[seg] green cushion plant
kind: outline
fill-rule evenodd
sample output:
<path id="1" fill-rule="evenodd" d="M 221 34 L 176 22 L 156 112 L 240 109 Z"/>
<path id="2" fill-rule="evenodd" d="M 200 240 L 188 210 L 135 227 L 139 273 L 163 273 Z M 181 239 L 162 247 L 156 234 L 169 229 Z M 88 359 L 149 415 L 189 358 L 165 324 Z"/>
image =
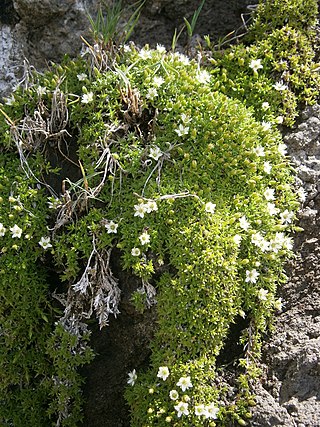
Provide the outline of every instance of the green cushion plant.
<path id="1" fill-rule="evenodd" d="M 284 262 L 292 253 L 295 212 L 299 205 L 293 186 L 293 175 L 277 125 L 281 117 L 291 125 L 300 102 L 312 102 L 317 92 L 317 82 L 308 66 L 301 81 L 296 78 L 302 60 L 313 65 L 312 51 L 301 40 L 300 30 L 277 25 L 267 40 L 259 39 L 256 44 L 235 46 L 222 53 L 207 53 L 210 63 L 207 70 L 181 53 L 167 52 L 163 47 L 138 49 L 133 45 L 115 46 L 108 52 L 99 44 L 90 47 L 83 57 L 54 66 L 44 74 L 32 73 L 26 86 L 21 85 L 1 110 L 1 177 L 0 230 L 2 245 L 0 317 L 1 321 L 0 382 L 0 421 L 5 425 L 47 425 L 76 426 L 81 419 L 81 379 L 77 368 L 93 359 L 86 320 L 95 316 L 101 328 L 106 326 L 110 315 L 118 316 L 121 286 L 111 270 L 111 257 L 120 252 L 122 267 L 141 279 L 141 285 L 132 296 L 133 303 L 142 311 L 156 304 L 157 318 L 149 368 L 144 372 L 131 371 L 126 396 L 131 409 L 131 426 L 201 426 L 230 425 L 231 420 L 245 426 L 252 405 L 251 383 L 259 374 L 258 364 L 262 339 L 281 303 L 276 296 L 277 286 L 286 280 L 283 270 Z M 229 384 L 219 369 L 217 360 L 228 338 L 231 326 L 244 318 L 246 323 L 240 338 L 243 347 L 235 380 Z M 291 88 L 278 91 L 279 75 Z M 281 51 L 275 49 L 280 39 L 287 48 Z M 283 72 L 293 70 L 286 81 Z"/>

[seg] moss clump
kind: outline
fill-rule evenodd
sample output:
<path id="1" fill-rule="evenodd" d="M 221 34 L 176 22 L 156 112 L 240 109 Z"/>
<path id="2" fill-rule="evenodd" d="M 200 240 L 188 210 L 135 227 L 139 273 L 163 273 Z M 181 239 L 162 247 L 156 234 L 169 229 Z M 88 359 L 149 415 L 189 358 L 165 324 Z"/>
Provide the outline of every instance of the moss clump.
<path id="1" fill-rule="evenodd" d="M 21 159 L 37 159 L 37 174 L 48 178 L 51 145 L 59 149 L 71 141 L 64 131 L 76 138 L 80 177 L 76 182 L 66 177 L 60 198 L 49 197 L 50 204 L 57 214 L 46 218 L 47 208 L 38 210 L 44 225 L 51 222 L 51 237 L 48 249 L 52 262 L 69 288 L 63 317 L 55 329 L 54 338 L 48 340 L 57 375 L 51 391 L 58 413 L 64 414 L 64 425 L 73 425 L 78 418 L 77 403 L 70 412 L 65 406 L 80 385 L 70 366 L 72 360 L 75 367 L 89 358 L 77 343 L 83 335 L 80 327 L 85 317 L 96 315 L 101 327 L 107 324 L 109 315 L 117 315 L 120 290 L 108 264 L 114 247 L 121 249 L 123 266 L 141 278 L 141 286 L 137 291 L 148 307 L 157 300 L 158 324 L 150 369 L 126 395 L 133 409 L 132 425 L 166 424 L 165 417 L 176 417 L 181 425 L 203 425 L 210 417 L 207 412 L 199 413 L 201 405 L 214 411 L 218 408 L 221 422 L 242 416 L 247 410 L 245 401 L 250 394 L 245 382 L 254 370 L 254 360 L 259 355 L 260 338 L 277 303 L 275 296 L 276 285 L 282 281 L 282 260 L 290 254 L 292 242 L 285 232 L 290 232 L 297 203 L 290 187 L 292 180 L 280 135 L 276 130 L 266 130 L 241 103 L 212 90 L 210 74 L 183 55 L 145 48 L 139 51 L 132 47 L 124 51 L 112 70 L 100 71 L 83 60 L 56 67 L 55 74 L 38 76 L 28 90 L 15 95 L 15 102 L 7 109 L 10 116 L 28 100 L 28 119 L 20 117 L 3 144 L 10 147 L 19 142 Z M 231 325 L 239 315 L 248 317 L 250 324 L 250 353 L 243 367 L 242 388 L 237 395 L 238 406 L 232 409 L 226 402 L 226 388 L 218 385 L 216 362 Z M 61 119 L 52 135 L 41 141 L 42 135 L 32 120 L 36 116 L 44 125 L 55 117 L 61 117 L 66 108 L 69 116 L 67 127 Z M 173 402 L 169 396 L 181 377 L 190 377 L 193 389 L 179 395 L 179 401 Z M 189 404 L 190 416 L 179 417 L 173 405 L 180 401 Z M 160 366 L 169 368 L 170 376 L 164 383 L 156 377 Z M 19 120 L 29 124 L 28 132 L 20 132 Z M 47 202 L 42 192 L 42 206 Z M 243 343 L 249 340 L 244 332 Z M 151 386 L 155 391 L 152 395 L 148 391 Z"/>
<path id="2" fill-rule="evenodd" d="M 274 122 L 291 126 L 299 112 L 300 105 L 311 104 L 315 102 L 319 92 L 320 82 L 314 47 L 314 35 L 313 31 L 316 19 L 317 1 L 311 1 L 312 5 L 308 8 L 305 2 L 287 1 L 267 1 L 260 4 L 245 42 L 208 56 L 214 67 L 212 72 L 216 77 L 214 88 L 234 98 L 240 99 L 245 105 L 254 107 L 255 115 L 259 120 L 270 123 Z M 300 20 L 300 15 L 305 18 Z M 304 13 L 300 11 L 304 7 Z"/>
<path id="3" fill-rule="evenodd" d="M 249 38 L 255 42 L 264 39 L 275 30 L 278 30 L 286 26 L 296 29 L 300 34 L 304 34 L 312 41 L 314 38 L 317 21 L 318 5 L 316 0 L 267 0 L 259 3 L 256 14 L 254 16 L 253 24 L 250 28 L 250 33 Z"/>

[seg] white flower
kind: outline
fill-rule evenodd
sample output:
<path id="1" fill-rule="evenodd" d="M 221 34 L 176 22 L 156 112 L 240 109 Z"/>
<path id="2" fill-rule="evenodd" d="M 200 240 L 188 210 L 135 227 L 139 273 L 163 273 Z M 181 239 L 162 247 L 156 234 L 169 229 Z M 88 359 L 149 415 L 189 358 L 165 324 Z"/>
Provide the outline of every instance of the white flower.
<path id="1" fill-rule="evenodd" d="M 291 223 L 294 216 L 294 213 L 287 210 L 284 210 L 280 215 L 282 225 L 283 224 L 287 224 Z"/>
<path id="2" fill-rule="evenodd" d="M 273 86 L 274 89 L 278 91 L 283 91 L 289 88 L 288 87 L 288 86 L 280 82 L 276 82 Z"/>
<path id="3" fill-rule="evenodd" d="M 190 63 L 190 59 L 186 56 L 180 53 L 176 53 L 175 56 L 183 65 L 189 65 Z"/>
<path id="4" fill-rule="evenodd" d="M 0 237 L 3 237 L 5 234 L 7 230 L 6 229 L 2 223 L 0 223 Z"/>
<path id="5" fill-rule="evenodd" d="M 145 232 L 139 236 L 139 239 L 142 245 L 145 245 L 149 243 L 150 241 L 150 235 L 146 232 Z"/>
<path id="6" fill-rule="evenodd" d="M 39 97 L 40 96 L 44 95 L 48 92 L 47 91 L 46 87 L 38 86 L 36 90 L 36 91 Z"/>
<path id="7" fill-rule="evenodd" d="M 256 283 L 258 278 L 260 274 L 256 269 L 252 269 L 254 270 L 246 270 L 246 277 L 245 282 L 252 283 Z"/>
<path id="8" fill-rule="evenodd" d="M 258 70 L 258 69 L 262 69 L 263 67 L 261 63 L 261 59 L 254 59 L 250 62 L 249 67 L 255 72 L 259 71 Z"/>
<path id="9" fill-rule="evenodd" d="M 157 211 L 158 210 L 157 203 L 155 201 L 151 200 L 152 201 L 149 201 L 145 204 L 146 212 L 149 213 L 153 211 Z"/>
<path id="10" fill-rule="evenodd" d="M 260 233 L 256 233 L 251 236 L 251 242 L 255 245 L 263 252 L 265 252 L 269 250 L 269 243 Z"/>
<path id="11" fill-rule="evenodd" d="M 128 373 L 129 380 L 128 378 L 127 384 L 131 385 L 132 386 L 134 385 L 137 379 L 137 374 L 135 368 L 133 371 Z"/>
<path id="12" fill-rule="evenodd" d="M 269 251 L 270 247 L 270 243 L 265 239 L 264 238 L 260 241 L 259 246 L 260 250 L 263 252 Z"/>
<path id="13" fill-rule="evenodd" d="M 62 205 L 60 199 L 52 197 L 51 197 L 49 198 L 48 199 L 48 207 L 51 209 L 56 209 L 60 207 Z"/>
<path id="14" fill-rule="evenodd" d="M 84 94 L 83 93 L 81 100 L 82 103 L 87 104 L 93 101 L 93 96 L 94 96 L 93 92 L 89 92 Z"/>
<path id="15" fill-rule="evenodd" d="M 138 216 L 142 218 L 143 218 L 145 213 L 146 213 L 146 209 L 145 204 L 141 203 L 137 205 L 134 205 L 134 207 L 135 211 L 134 216 Z"/>
<path id="16" fill-rule="evenodd" d="M 141 49 L 138 55 L 140 58 L 144 60 L 152 58 L 152 53 L 151 51 L 144 48 L 142 49 Z"/>
<path id="17" fill-rule="evenodd" d="M 272 203 L 268 202 L 267 205 L 267 210 L 269 214 L 270 215 L 272 216 L 278 214 L 280 210 L 279 208 L 276 208 L 274 203 Z"/>
<path id="18" fill-rule="evenodd" d="M 292 238 L 291 238 L 287 236 L 286 235 L 283 239 L 282 243 L 282 247 L 287 250 L 292 250 L 293 248 L 293 243 Z"/>
<path id="19" fill-rule="evenodd" d="M 264 157 L 265 156 L 265 152 L 263 147 L 261 146 L 257 146 L 259 147 L 255 147 L 253 150 L 256 155 L 260 157 Z"/>
<path id="20" fill-rule="evenodd" d="M 105 227 L 107 230 L 108 234 L 115 233 L 115 234 L 117 233 L 118 225 L 118 224 L 112 221 L 108 222 L 105 226 Z"/>
<path id="21" fill-rule="evenodd" d="M 126 43 L 123 47 L 123 51 L 126 52 L 126 53 L 131 51 L 131 46 L 127 44 Z"/>
<path id="22" fill-rule="evenodd" d="M 265 161 L 267 162 L 264 162 L 263 167 L 263 169 L 266 174 L 270 174 L 271 170 L 272 170 L 272 166 L 269 161 Z"/>
<path id="23" fill-rule="evenodd" d="M 10 197 L 8 199 L 10 203 L 13 203 L 17 201 L 17 199 L 12 196 L 8 196 Z"/>
<path id="24" fill-rule="evenodd" d="M 149 155 L 147 155 L 157 161 L 159 160 L 159 159 L 162 155 L 163 154 L 161 150 L 158 146 L 155 145 L 151 147 L 150 146 Z"/>
<path id="25" fill-rule="evenodd" d="M 259 247 L 260 247 L 261 242 L 265 239 L 264 238 L 261 234 L 262 233 L 259 232 L 252 234 L 251 238 L 251 242 L 255 245 Z"/>
<path id="26" fill-rule="evenodd" d="M 183 415 L 189 415 L 188 404 L 189 403 L 183 402 L 182 401 L 177 404 L 179 405 L 175 405 L 174 408 L 177 412 L 177 416 L 180 418 Z"/>
<path id="27" fill-rule="evenodd" d="M 297 190 L 297 194 L 299 198 L 299 199 L 302 203 L 306 201 L 306 198 L 307 194 L 304 189 L 305 188 L 301 187 Z"/>
<path id="28" fill-rule="evenodd" d="M 263 194 L 266 200 L 268 201 L 275 200 L 274 192 L 275 190 L 268 187 L 268 189 L 267 187 Z"/>
<path id="29" fill-rule="evenodd" d="M 243 216 L 239 219 L 240 227 L 246 231 L 247 231 L 250 226 L 250 224 L 247 220 L 245 216 Z"/>
<path id="30" fill-rule="evenodd" d="M 274 308 L 279 311 L 281 311 L 283 307 L 282 298 L 280 298 L 274 301 Z"/>
<path id="31" fill-rule="evenodd" d="M 202 404 L 198 405 L 196 405 L 195 408 L 195 415 L 197 416 L 201 416 L 205 415 L 206 417 L 207 413 L 207 412 L 204 405 Z"/>
<path id="32" fill-rule="evenodd" d="M 280 143 L 278 146 L 278 152 L 283 156 L 285 156 L 287 152 L 287 148 L 286 144 Z"/>
<path id="33" fill-rule="evenodd" d="M 278 124 L 282 124 L 284 120 L 283 116 L 277 116 L 275 120 L 276 123 Z"/>
<path id="34" fill-rule="evenodd" d="M 182 113 L 181 116 L 181 121 L 185 124 L 189 123 L 191 120 L 190 116 L 189 116 L 184 113 Z"/>
<path id="35" fill-rule="evenodd" d="M 38 242 L 41 247 L 46 250 L 47 249 L 53 246 L 52 245 L 50 242 L 50 237 L 41 237 L 40 241 Z"/>
<path id="36" fill-rule="evenodd" d="M 188 388 L 192 388 L 193 386 L 191 381 L 190 376 L 186 376 L 188 377 L 181 377 L 178 382 L 177 385 L 178 386 L 182 389 L 183 392 L 187 390 Z"/>
<path id="37" fill-rule="evenodd" d="M 9 97 L 5 98 L 5 104 L 10 106 L 11 104 L 12 106 L 15 101 L 15 98 L 13 94 Z"/>
<path id="38" fill-rule="evenodd" d="M 15 224 L 14 226 L 10 228 L 10 230 L 12 234 L 12 238 L 20 238 L 22 234 L 22 230 L 19 226 Z"/>
<path id="39" fill-rule="evenodd" d="M 276 233 L 276 236 L 275 238 L 270 240 L 269 245 L 269 250 L 275 253 L 279 253 L 277 252 L 281 249 L 283 242 L 282 244 L 282 239 L 280 242 L 279 237 L 280 236 L 277 236 L 278 233 Z"/>
<path id="40" fill-rule="evenodd" d="M 163 45 L 157 44 L 156 49 L 160 54 L 164 54 L 166 51 L 166 49 Z"/>
<path id="41" fill-rule="evenodd" d="M 199 83 L 206 84 L 208 84 L 210 81 L 210 77 L 211 79 L 209 72 L 205 70 L 204 70 L 197 73 L 196 78 L 197 79 Z"/>
<path id="42" fill-rule="evenodd" d="M 236 245 L 240 245 L 242 238 L 239 234 L 237 234 L 233 236 L 233 240 Z"/>
<path id="43" fill-rule="evenodd" d="M 267 299 L 267 297 L 269 293 L 269 291 L 265 289 L 261 288 L 262 289 L 259 289 L 258 293 L 258 297 L 260 301 L 266 301 Z"/>
<path id="44" fill-rule="evenodd" d="M 188 134 L 189 132 L 189 127 L 187 126 L 182 125 L 184 124 L 180 124 L 176 130 L 175 128 L 175 132 L 179 135 L 177 136 L 183 136 Z"/>
<path id="45" fill-rule="evenodd" d="M 271 124 L 272 123 L 263 121 L 261 124 L 264 131 L 267 131 L 271 129 Z"/>
<path id="46" fill-rule="evenodd" d="M 179 397 L 179 393 L 175 390 L 171 390 L 169 394 L 171 400 L 177 400 Z"/>
<path id="47" fill-rule="evenodd" d="M 206 413 L 206 418 L 210 418 L 215 419 L 217 418 L 217 415 L 219 411 L 219 407 L 218 409 L 213 402 L 205 407 Z"/>
<path id="48" fill-rule="evenodd" d="M 146 93 L 146 98 L 150 99 L 152 100 L 158 96 L 158 93 L 155 87 L 151 87 L 153 88 L 149 88 L 147 94 Z"/>
<path id="49" fill-rule="evenodd" d="M 166 81 L 160 76 L 155 76 L 153 80 L 153 85 L 158 88 Z"/>
<path id="50" fill-rule="evenodd" d="M 205 210 L 208 214 L 209 213 L 213 214 L 215 212 L 216 204 L 214 204 L 211 202 L 207 202 L 205 205 Z"/>
<path id="51" fill-rule="evenodd" d="M 164 382 L 167 379 L 170 374 L 170 372 L 168 368 L 169 367 L 164 366 L 160 366 L 158 370 L 157 377 L 161 378 Z"/>
<path id="52" fill-rule="evenodd" d="M 265 112 L 268 108 L 269 109 L 270 106 L 268 102 L 263 102 L 262 104 L 262 108 Z"/>
<path id="53" fill-rule="evenodd" d="M 79 73 L 81 74 L 77 74 L 77 77 L 79 81 L 85 81 L 87 77 L 88 76 L 84 73 Z"/>
<path id="54" fill-rule="evenodd" d="M 135 247 L 133 249 L 132 247 L 131 254 L 131 255 L 136 257 L 139 256 L 140 256 L 141 252 L 139 248 Z"/>

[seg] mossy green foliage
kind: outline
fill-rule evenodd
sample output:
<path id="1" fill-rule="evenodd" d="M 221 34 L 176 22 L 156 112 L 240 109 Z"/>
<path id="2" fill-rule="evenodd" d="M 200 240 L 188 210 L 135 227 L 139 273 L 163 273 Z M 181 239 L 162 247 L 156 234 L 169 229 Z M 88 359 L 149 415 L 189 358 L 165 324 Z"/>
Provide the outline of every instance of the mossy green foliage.
<path id="1" fill-rule="evenodd" d="M 314 29 L 317 6 L 317 1 L 306 2 L 291 0 L 285 1 L 267 1 L 260 4 L 247 37 L 244 42 L 213 54 L 212 62 L 217 80 L 215 88 L 232 97 L 236 97 L 244 102 L 246 106 L 254 106 L 255 116 L 260 120 L 269 121 L 270 113 L 275 114 L 285 125 L 292 126 L 301 105 L 314 103 L 319 93 L 320 80 L 314 47 Z M 262 108 L 263 102 L 268 102 L 271 106 L 266 110 Z M 260 61 L 259 68 L 253 67 L 256 60 Z"/>
<path id="2" fill-rule="evenodd" d="M 1 155 L 0 182 L 1 193 L 0 213 L 1 231 L 0 304 L 1 343 L 0 348 L 0 416 L 1 425 L 23 426 L 28 425 L 42 426 L 48 419 L 43 417 L 44 409 L 48 403 L 45 380 L 50 376 L 51 368 L 46 355 L 46 342 L 51 330 L 52 311 L 48 302 L 49 294 L 46 279 L 46 273 L 40 261 L 42 252 L 38 242 L 43 234 L 46 233 L 44 216 L 46 211 L 45 200 L 43 196 L 43 191 L 38 189 L 32 179 L 26 180 L 23 171 L 18 172 L 20 165 L 16 155 Z M 17 237 L 12 237 L 9 229 L 18 226 L 21 230 L 23 237 L 19 237 L 20 229 L 16 230 Z M 36 214 L 37 209 L 42 212 L 42 217 Z"/>
<path id="3" fill-rule="evenodd" d="M 259 2 L 257 13 L 254 14 L 253 20 L 253 24 L 250 28 L 249 38 L 255 42 L 259 40 L 264 39 L 275 30 L 279 30 L 286 26 L 296 29 L 301 34 L 303 34 L 311 39 L 311 42 L 314 39 L 315 29 L 317 23 L 318 5 L 316 0 L 267 0 Z"/>
<path id="4" fill-rule="evenodd" d="M 81 288 L 79 278 L 94 246 L 100 255 L 115 246 L 122 250 L 123 267 L 142 278 L 142 287 L 138 291 L 148 305 L 154 302 L 153 285 L 157 288 L 158 322 L 150 370 L 142 375 L 127 396 L 132 408 L 132 425 L 166 425 L 166 418 L 171 417 L 183 425 L 204 425 L 210 417 L 195 414 L 194 407 L 201 405 L 218 407 L 221 421 L 240 416 L 247 411 L 245 401 L 249 390 L 242 387 L 237 408 L 221 407 L 225 394 L 225 387 L 216 386 L 215 360 L 225 341 L 230 326 L 239 315 L 248 317 L 254 325 L 250 339 L 250 357 L 244 364 L 244 372 L 252 371 L 252 365 L 259 352 L 259 339 L 277 302 L 275 298 L 276 285 L 283 280 L 282 260 L 290 254 L 291 240 L 282 233 L 292 229 L 293 212 L 297 203 L 290 186 L 292 180 L 289 166 L 283 154 L 280 134 L 275 130 L 266 130 L 241 103 L 212 90 L 209 74 L 182 54 L 166 54 L 162 49 L 138 51 L 132 47 L 124 53 L 114 70 L 101 72 L 96 69 L 89 79 L 90 69 L 85 61 L 72 62 L 56 69 L 56 75 L 42 77 L 10 106 L 11 111 L 26 98 L 33 98 L 33 102 L 28 102 L 31 117 L 40 104 L 49 118 L 57 84 L 66 98 L 70 117 L 67 131 L 77 135 L 78 152 L 83 178 L 66 186 L 70 198 L 75 204 L 74 218 L 53 234 L 51 254 L 64 280 L 71 286 L 77 281 L 78 295 L 84 295 L 96 305 L 98 289 Z M 52 359 L 60 358 L 56 366 L 59 391 L 52 393 L 59 398 L 58 412 L 64 413 L 63 406 L 79 385 L 75 379 L 63 389 L 73 375 L 69 363 L 82 364 L 85 357 L 81 354 L 70 359 L 70 337 L 59 337 L 60 324 L 51 341 Z M 178 418 L 169 394 L 180 378 L 190 376 L 193 388 L 180 396 L 190 406 L 190 415 Z M 171 374 L 165 382 L 156 378 L 159 366 L 167 366 Z M 64 419 L 64 425 L 74 425 L 71 417 Z M 289 212 L 289 222 L 283 220 L 283 212 Z M 165 274 L 160 274 L 162 264 L 167 266 Z M 86 207 L 79 209 L 82 200 L 86 200 Z M 76 415 L 79 409 L 74 404 L 73 410 Z M 45 84 L 47 93 L 40 93 Z M 45 168 L 45 156 L 40 165 Z M 63 196 L 57 204 L 64 204 Z M 155 272 L 160 280 L 154 281 Z M 263 240 L 265 248 L 258 246 Z"/>
<path id="5" fill-rule="evenodd" d="M 298 28 L 277 26 L 268 37 L 249 46 L 239 45 L 215 57 L 207 71 L 181 53 L 168 53 L 160 46 L 155 50 L 124 47 L 111 59 L 96 45 L 85 57 L 74 61 L 68 60 L 44 74 L 30 76 L 28 87 L 19 89 L 2 109 L 0 128 L 2 169 L 0 216 L 1 252 L 1 373 L 0 421 L 5 424 L 44 426 L 58 421 L 63 426 L 76 426 L 81 418 L 81 378 L 76 369 L 92 358 L 86 319 L 96 315 L 101 327 L 107 325 L 109 315 L 117 315 L 120 291 L 109 264 L 114 248 L 121 252 L 122 267 L 141 279 L 141 286 L 131 297 L 139 310 L 157 303 L 158 318 L 149 369 L 131 373 L 126 397 L 130 405 L 132 426 L 201 426 L 228 425 L 234 421 L 244 426 L 252 400 L 249 383 L 257 376 L 261 339 L 281 303 L 276 297 L 276 287 L 284 281 L 283 263 L 291 255 L 295 213 L 299 204 L 292 188 L 292 173 L 277 126 L 280 115 L 291 124 L 300 101 L 312 102 L 316 93 L 309 39 L 303 39 Z M 228 385 L 215 365 L 232 327 L 243 316 L 249 326 L 242 331 L 240 341 L 244 348 L 236 381 Z M 53 310 L 48 269 L 54 269 L 59 275 L 58 292 L 68 289 L 59 299 L 66 307 L 59 313 Z M 54 149 L 71 165 L 79 165 L 75 178 L 65 168 L 59 171 L 49 163 Z M 50 184 L 53 177 L 60 179 L 61 194 L 55 194 Z M 297 79 L 302 62 L 306 62 L 303 79 Z M 281 81 L 286 84 L 295 90 L 274 88 Z M 281 50 L 277 48 L 279 41 L 286 47 Z"/>

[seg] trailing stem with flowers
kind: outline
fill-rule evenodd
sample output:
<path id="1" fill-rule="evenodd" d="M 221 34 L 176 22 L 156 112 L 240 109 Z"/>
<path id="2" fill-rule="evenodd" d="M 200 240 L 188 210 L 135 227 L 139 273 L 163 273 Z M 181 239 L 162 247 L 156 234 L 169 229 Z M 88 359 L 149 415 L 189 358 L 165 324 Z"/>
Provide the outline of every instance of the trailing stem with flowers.
<path id="1" fill-rule="evenodd" d="M 90 333 L 86 322 L 95 316 L 101 328 L 106 326 L 110 316 L 118 316 L 122 285 L 111 268 L 111 258 L 120 252 L 122 268 L 140 278 L 140 285 L 131 297 L 139 311 L 155 305 L 158 317 L 149 368 L 143 372 L 135 368 L 129 375 L 126 397 L 131 409 L 131 426 L 204 426 L 245 424 L 252 403 L 251 382 L 258 376 L 261 341 L 282 301 L 276 298 L 276 287 L 286 280 L 283 270 L 285 260 L 292 255 L 295 213 L 304 192 L 293 189 L 294 179 L 278 127 L 280 122 L 294 120 L 285 101 L 305 91 L 308 85 L 297 87 L 295 80 L 270 76 L 271 59 L 263 57 L 261 47 L 231 47 L 219 60 L 216 52 L 206 52 L 203 58 L 207 66 L 178 52 L 167 52 L 164 47 L 138 49 L 132 44 L 115 47 L 110 56 L 101 44 L 95 44 L 80 58 L 66 61 L 43 74 L 31 73 L 1 109 L 1 158 L 5 160 L 1 175 L 0 233 L 2 246 L 1 288 L 0 419 L 3 424 L 42 426 L 54 422 L 60 426 L 76 426 L 81 420 L 81 379 L 77 368 L 93 358 L 88 342 Z M 244 352 L 238 361 L 237 378 L 231 386 L 221 374 L 218 360 L 231 328 L 245 318 L 240 340 Z M 233 72 L 233 61 L 241 62 L 241 78 Z"/>

